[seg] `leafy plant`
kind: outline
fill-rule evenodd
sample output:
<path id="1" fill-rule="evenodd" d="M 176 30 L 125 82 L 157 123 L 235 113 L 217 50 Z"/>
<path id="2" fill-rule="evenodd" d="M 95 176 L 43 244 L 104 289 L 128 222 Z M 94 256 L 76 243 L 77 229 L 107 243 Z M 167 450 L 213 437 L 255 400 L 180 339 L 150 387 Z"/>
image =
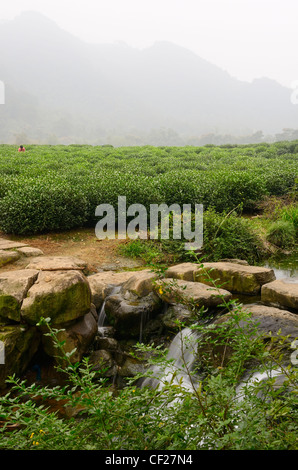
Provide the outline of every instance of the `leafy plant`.
<path id="1" fill-rule="evenodd" d="M 276 245 L 281 248 L 290 248 L 294 246 L 296 237 L 296 232 L 294 224 L 290 221 L 286 220 L 279 220 L 274 222 L 269 226 L 267 236 L 268 241 Z"/>
<path id="2" fill-rule="evenodd" d="M 174 359 L 167 357 L 167 350 L 160 346 L 136 344 L 136 352 L 150 352 L 150 363 L 155 367 L 139 377 L 158 375 L 157 387 L 137 386 L 135 377 L 122 389 L 115 391 L 102 377 L 100 371 L 94 371 L 86 358 L 81 363 L 73 364 L 70 359 L 73 352 L 64 355 L 65 361 L 62 370 L 67 374 L 68 384 L 63 387 L 26 386 L 25 382 L 13 377 L 8 380 L 12 387 L 10 392 L 0 398 L 1 439 L 0 444 L 1 449 L 28 450 L 42 449 L 51 450 L 138 450 L 157 451 L 210 449 L 215 450 L 297 450 L 297 368 L 285 364 L 280 352 L 287 338 L 273 338 L 268 344 L 258 332 L 257 326 L 239 304 L 234 301 L 226 302 L 223 297 L 223 306 L 228 314 L 226 321 L 195 323 L 191 329 L 195 334 L 198 353 L 193 363 L 188 363 L 188 336 L 183 335 L 184 325 L 180 324 L 182 351 L 178 364 L 172 369 Z M 47 404 L 48 398 L 55 399 L 73 412 L 71 417 L 61 416 L 49 410 Z M 256 382 L 241 378 L 246 370 L 267 373 L 268 380 Z M 52 329 L 47 319 L 41 321 L 47 324 L 60 356 L 63 351 L 63 342 L 58 342 L 58 330 Z M 276 368 L 283 374 L 284 380 L 282 387 L 276 387 L 274 378 L 270 376 Z M 214 290 L 218 289 L 214 282 Z"/>

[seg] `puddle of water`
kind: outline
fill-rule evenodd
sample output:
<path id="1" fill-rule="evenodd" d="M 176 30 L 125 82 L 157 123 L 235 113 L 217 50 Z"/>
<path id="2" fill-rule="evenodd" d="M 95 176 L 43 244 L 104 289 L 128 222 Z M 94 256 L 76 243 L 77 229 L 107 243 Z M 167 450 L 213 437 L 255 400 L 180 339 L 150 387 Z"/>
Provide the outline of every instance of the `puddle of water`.
<path id="1" fill-rule="evenodd" d="M 284 255 L 280 257 L 267 260 L 263 267 L 267 267 L 273 269 L 275 273 L 276 279 L 291 278 L 298 278 L 298 252 L 290 255 Z"/>

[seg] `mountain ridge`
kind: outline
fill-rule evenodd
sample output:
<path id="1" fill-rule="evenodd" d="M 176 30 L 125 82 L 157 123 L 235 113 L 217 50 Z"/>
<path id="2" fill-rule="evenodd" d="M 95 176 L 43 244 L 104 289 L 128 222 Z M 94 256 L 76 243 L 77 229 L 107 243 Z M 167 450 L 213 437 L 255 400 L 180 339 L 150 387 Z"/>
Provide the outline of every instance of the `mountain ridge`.
<path id="1" fill-rule="evenodd" d="M 94 143 L 103 142 L 111 135 L 131 135 L 136 137 L 150 134 L 151 130 L 168 129 L 181 136 L 198 136 L 210 133 L 240 135 L 261 131 L 271 135 L 285 128 L 298 128 L 298 109 L 290 102 L 291 90 L 266 77 L 253 80 L 251 83 L 238 80 L 225 71 L 185 48 L 167 41 L 158 41 L 151 46 L 141 50 L 122 44 L 89 44 L 65 31 L 54 22 L 43 15 L 35 12 L 25 12 L 15 19 L 0 25 L 0 42 L 2 49 L 0 60 L 1 79 L 7 86 L 6 104 L 0 108 L 0 141 L 5 142 L 23 134 L 33 141 L 40 141 L 55 136 L 60 143 L 78 141 Z"/>

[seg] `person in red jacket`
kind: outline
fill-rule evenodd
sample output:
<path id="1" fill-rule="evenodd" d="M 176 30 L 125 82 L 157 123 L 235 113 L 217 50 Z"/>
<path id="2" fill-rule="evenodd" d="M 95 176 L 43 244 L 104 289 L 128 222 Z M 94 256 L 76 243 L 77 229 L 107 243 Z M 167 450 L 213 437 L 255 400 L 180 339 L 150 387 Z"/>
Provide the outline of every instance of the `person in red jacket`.
<path id="1" fill-rule="evenodd" d="M 25 152 L 25 147 L 22 145 L 21 144 L 18 150 L 18 152 Z"/>

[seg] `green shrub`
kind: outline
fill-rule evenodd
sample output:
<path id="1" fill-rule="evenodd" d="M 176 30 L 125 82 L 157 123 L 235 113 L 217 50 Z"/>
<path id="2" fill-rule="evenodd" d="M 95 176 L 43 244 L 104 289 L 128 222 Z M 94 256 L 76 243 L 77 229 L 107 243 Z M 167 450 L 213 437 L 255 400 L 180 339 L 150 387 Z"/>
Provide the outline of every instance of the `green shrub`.
<path id="1" fill-rule="evenodd" d="M 296 233 L 296 240 L 298 237 L 298 206 L 297 202 L 295 205 L 294 203 L 289 205 L 282 208 L 281 213 L 281 217 L 283 221 L 287 221 L 292 223 L 295 229 Z"/>
<path id="2" fill-rule="evenodd" d="M 0 225 L 2 230 L 8 233 L 18 234 L 22 235 L 27 234 L 35 234 L 50 231 L 68 230 L 76 226 L 83 226 L 86 221 L 87 213 L 87 199 L 75 188 L 73 188 L 65 182 L 55 182 L 52 185 L 45 180 L 35 180 L 14 191 L 10 191 L 7 195 L 0 200 Z"/>
<path id="3" fill-rule="evenodd" d="M 204 210 L 213 207 L 218 212 L 227 212 L 241 204 L 243 211 L 251 212 L 264 197 L 272 195 L 281 196 L 293 193 L 298 169 L 297 155 L 290 153 L 278 155 L 279 146 L 266 145 L 266 156 L 262 156 L 265 148 L 263 144 L 260 148 L 256 145 L 225 148 L 216 146 L 196 147 L 110 147 L 82 145 L 59 146 L 44 146 L 32 145 L 21 158 L 14 146 L 0 146 L 0 212 L 5 211 L 0 217 L 0 229 L 12 233 L 37 233 L 43 231 L 78 227 L 82 225 L 91 226 L 96 224 L 95 209 L 100 203 L 111 204 L 116 210 L 118 196 L 126 196 L 128 205 L 135 203 L 142 204 L 148 209 L 150 204 L 204 204 Z M 57 208 L 56 219 L 51 206 L 56 204 Z M 39 209 L 30 207 L 26 208 L 26 200 L 29 206 L 40 205 Z M 73 198 L 73 212 L 69 198 Z M 63 201 L 63 190 L 65 186 L 65 196 Z M 34 219 L 30 222 L 31 215 Z"/>
<path id="4" fill-rule="evenodd" d="M 249 219 L 242 218 L 234 212 L 227 214 L 219 214 L 213 210 L 209 210 L 204 213 L 204 242 L 202 252 L 205 260 L 212 261 L 217 261 L 224 258 L 235 258 L 247 260 L 249 263 L 254 264 L 262 258 L 264 248 L 260 238 L 253 227 Z"/>
<path id="5" fill-rule="evenodd" d="M 0 398 L 0 449 L 8 450 L 130 450 L 160 451 L 164 452 L 193 450 L 297 450 L 297 368 L 283 365 L 283 357 L 274 350 L 284 346 L 285 337 L 265 341 L 256 332 L 257 327 L 250 319 L 250 315 L 235 303 L 230 302 L 225 305 L 230 313 L 228 321 L 216 324 L 195 323 L 191 329 L 196 333 L 198 350 L 206 352 L 198 357 L 195 367 L 190 369 L 185 354 L 181 355 L 179 365 L 173 368 L 173 361 L 167 359 L 166 350 L 143 344 L 137 344 L 136 349 L 151 358 L 149 362 L 161 371 L 167 369 L 167 375 L 162 376 L 159 389 L 147 387 L 139 388 L 133 379 L 115 394 L 103 376 L 104 370 L 94 370 L 86 357 L 80 363 L 72 364 L 70 358 L 74 351 L 65 354 L 62 343 L 57 340 L 58 330 L 50 328 L 50 335 L 62 355 L 66 364 L 58 370 L 66 374 L 68 385 L 51 387 L 34 383 L 30 386 L 16 377 L 9 378 L 8 383 L 12 388 Z M 262 371 L 268 375 L 278 368 L 284 375 L 284 384 L 279 388 L 275 388 L 275 378 L 249 384 L 249 380 L 242 381 L 244 371 L 253 363 L 249 372 Z M 60 403 L 70 411 L 77 411 L 70 417 L 50 411 L 46 405 L 50 402 Z M 186 336 L 181 335 L 184 351 L 190 346 Z M 238 385 L 241 381 L 244 385 L 239 393 Z M 149 369 L 140 377 L 151 374 Z M 182 372 L 184 379 L 176 380 Z M 185 379 L 190 384 L 185 388 Z M 240 325 L 244 322 L 246 327 Z"/>
<path id="6" fill-rule="evenodd" d="M 274 222 L 269 226 L 267 234 L 267 240 L 277 246 L 281 248 L 290 248 L 294 246 L 296 237 L 296 231 L 294 225 L 291 221 L 285 220 L 279 220 Z"/>
<path id="7" fill-rule="evenodd" d="M 203 246 L 199 251 L 204 261 L 217 261 L 224 258 L 233 258 L 244 259 L 253 264 L 259 261 L 264 254 L 264 250 L 263 243 L 253 227 L 249 219 L 242 218 L 234 212 L 227 214 L 219 214 L 214 209 L 209 209 L 203 213 Z M 171 263 L 176 262 L 189 261 L 189 252 L 185 250 L 184 245 L 187 240 L 183 239 L 179 240 L 173 238 L 172 230 L 170 229 L 169 240 L 135 240 L 127 243 L 121 250 L 122 254 L 129 256 L 141 258 L 147 262 L 166 262 Z"/>

